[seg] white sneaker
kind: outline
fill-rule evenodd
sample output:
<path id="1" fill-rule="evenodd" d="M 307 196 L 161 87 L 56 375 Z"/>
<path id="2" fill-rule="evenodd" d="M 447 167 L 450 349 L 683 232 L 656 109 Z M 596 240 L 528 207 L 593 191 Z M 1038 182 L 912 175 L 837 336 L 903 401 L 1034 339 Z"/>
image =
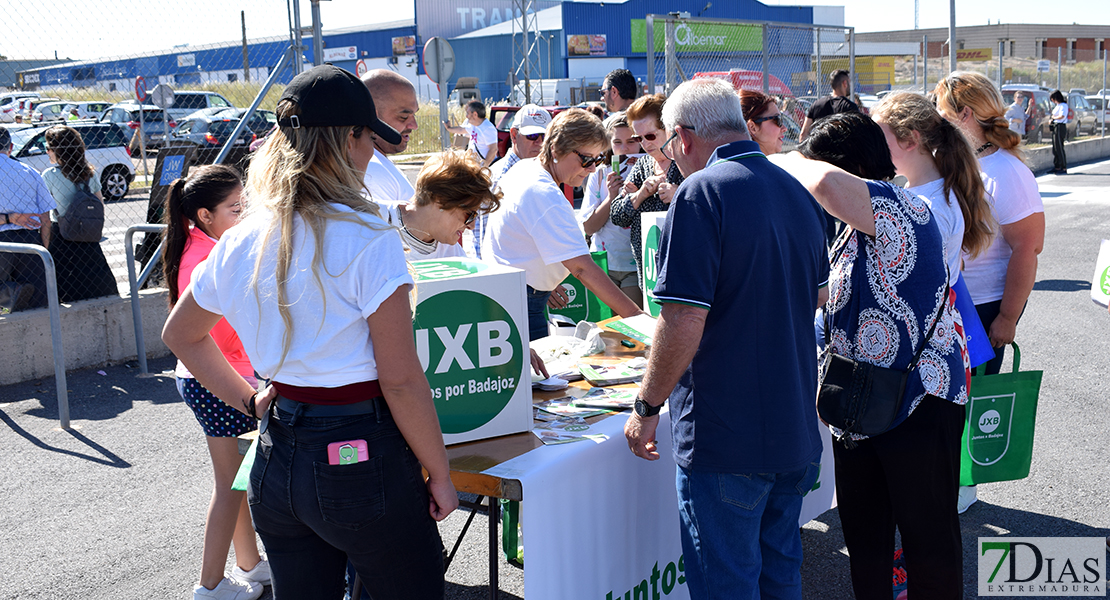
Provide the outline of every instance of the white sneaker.
<path id="1" fill-rule="evenodd" d="M 193 600 L 257 600 L 264 591 L 262 586 L 249 582 L 238 581 L 225 576 L 215 588 L 210 590 L 200 585 L 194 586 Z"/>
<path id="2" fill-rule="evenodd" d="M 255 567 L 248 571 L 246 571 L 236 565 L 233 568 L 231 576 L 237 580 L 254 583 L 260 587 L 271 584 L 271 573 L 268 561 L 265 557 L 262 557 Z"/>
<path id="3" fill-rule="evenodd" d="M 958 494 L 958 501 L 957 508 L 958 514 L 962 514 L 966 512 L 970 506 L 977 501 L 977 486 L 960 486 Z"/>

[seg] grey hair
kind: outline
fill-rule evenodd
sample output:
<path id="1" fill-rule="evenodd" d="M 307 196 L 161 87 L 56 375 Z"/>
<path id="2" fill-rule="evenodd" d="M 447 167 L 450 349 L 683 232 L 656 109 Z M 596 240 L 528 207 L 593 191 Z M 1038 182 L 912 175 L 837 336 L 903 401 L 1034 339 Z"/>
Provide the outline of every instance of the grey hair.
<path id="1" fill-rule="evenodd" d="M 729 134 L 742 133 L 749 136 L 742 109 L 740 99 L 732 85 L 722 79 L 707 78 L 688 81 L 678 86 L 664 104 L 662 118 L 667 131 L 674 131 L 676 124 L 695 129 L 694 133 L 700 138 L 707 141 L 716 141 Z"/>

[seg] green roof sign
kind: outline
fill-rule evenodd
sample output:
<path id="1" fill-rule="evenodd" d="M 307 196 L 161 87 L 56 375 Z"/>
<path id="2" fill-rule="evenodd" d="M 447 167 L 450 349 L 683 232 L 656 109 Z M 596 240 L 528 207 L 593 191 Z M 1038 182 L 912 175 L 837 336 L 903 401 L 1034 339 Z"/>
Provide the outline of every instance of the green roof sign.
<path id="1" fill-rule="evenodd" d="M 737 52 L 761 52 L 763 48 L 761 27 L 757 25 L 738 25 L 686 22 L 677 24 L 675 31 L 676 52 L 705 52 L 714 51 Z M 631 51 L 635 53 L 646 53 L 646 20 L 634 18 L 631 22 Z M 665 25 L 663 21 L 655 22 L 653 30 L 655 52 L 663 52 L 665 48 Z"/>

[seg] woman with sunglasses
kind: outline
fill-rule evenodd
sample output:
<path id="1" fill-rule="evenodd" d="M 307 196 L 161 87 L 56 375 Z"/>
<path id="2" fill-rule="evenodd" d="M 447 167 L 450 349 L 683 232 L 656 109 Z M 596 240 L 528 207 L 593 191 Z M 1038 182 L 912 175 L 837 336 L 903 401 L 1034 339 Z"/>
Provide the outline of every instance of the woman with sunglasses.
<path id="1" fill-rule="evenodd" d="M 568 274 L 572 274 L 602 301 L 620 315 L 626 317 L 640 314 L 640 310 L 593 261 L 572 207 L 559 186 L 579 187 L 598 165 L 604 164 L 609 141 L 602 123 L 593 115 L 575 107 L 557 115 L 549 127 L 539 157 L 521 160 L 499 182 L 503 196 L 500 209 L 490 215 L 482 245 L 482 259 L 523 269 L 526 273 L 530 340 L 548 336 L 548 326 L 543 311 L 549 299 Z"/>
<path id="2" fill-rule="evenodd" d="M 743 89 L 739 93 L 743 113 L 745 116 L 752 140 L 757 142 L 762 152 L 766 155 L 776 154 L 782 151 L 783 141 L 786 132 L 786 128 L 783 123 L 781 112 L 774 98 L 759 91 Z"/>
<path id="3" fill-rule="evenodd" d="M 640 214 L 644 212 L 659 212 L 666 211 L 675 191 L 684 179 L 677 166 L 665 151 L 668 141 L 662 120 L 662 110 L 665 100 L 664 94 L 656 94 L 638 98 L 625 113 L 635 135 L 630 139 L 639 143 L 646 154 L 632 168 L 625 183 L 623 192 L 612 201 L 610 219 L 615 226 L 631 228 L 631 246 L 637 268 L 639 285 L 643 290 L 644 282 Z"/>
<path id="4" fill-rule="evenodd" d="M 465 256 L 461 241 L 463 231 L 472 228 L 479 213 L 495 211 L 499 205 L 500 192 L 492 192 L 489 170 L 478 164 L 477 160 L 463 152 L 450 150 L 431 157 L 426 161 L 417 178 L 414 196 L 410 201 L 394 205 L 381 204 L 384 220 L 398 229 L 409 261 L 427 259 Z"/>

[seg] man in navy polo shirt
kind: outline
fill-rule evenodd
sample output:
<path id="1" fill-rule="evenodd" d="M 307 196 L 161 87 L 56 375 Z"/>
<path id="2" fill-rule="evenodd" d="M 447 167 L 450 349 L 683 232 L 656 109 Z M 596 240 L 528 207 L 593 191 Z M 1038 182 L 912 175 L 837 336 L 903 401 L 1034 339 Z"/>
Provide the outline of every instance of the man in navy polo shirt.
<path id="1" fill-rule="evenodd" d="M 801 598 L 801 546 L 798 524 L 803 495 L 811 489 L 818 475 L 821 450 L 815 408 L 817 372 L 813 315 L 825 296 L 828 268 L 821 209 L 812 196 L 791 176 L 768 161 L 748 135 L 738 96 L 725 81 L 701 78 L 680 85 L 664 105 L 663 116 L 673 156 L 686 180 L 677 190 L 668 212 L 659 250 L 660 277 L 653 293 L 663 305 L 654 338 L 655 342 L 635 411 L 624 428 L 631 450 L 643 459 L 657 460 L 655 439 L 659 408 L 669 399 L 686 575 L 691 598 L 753 598 Z"/>

